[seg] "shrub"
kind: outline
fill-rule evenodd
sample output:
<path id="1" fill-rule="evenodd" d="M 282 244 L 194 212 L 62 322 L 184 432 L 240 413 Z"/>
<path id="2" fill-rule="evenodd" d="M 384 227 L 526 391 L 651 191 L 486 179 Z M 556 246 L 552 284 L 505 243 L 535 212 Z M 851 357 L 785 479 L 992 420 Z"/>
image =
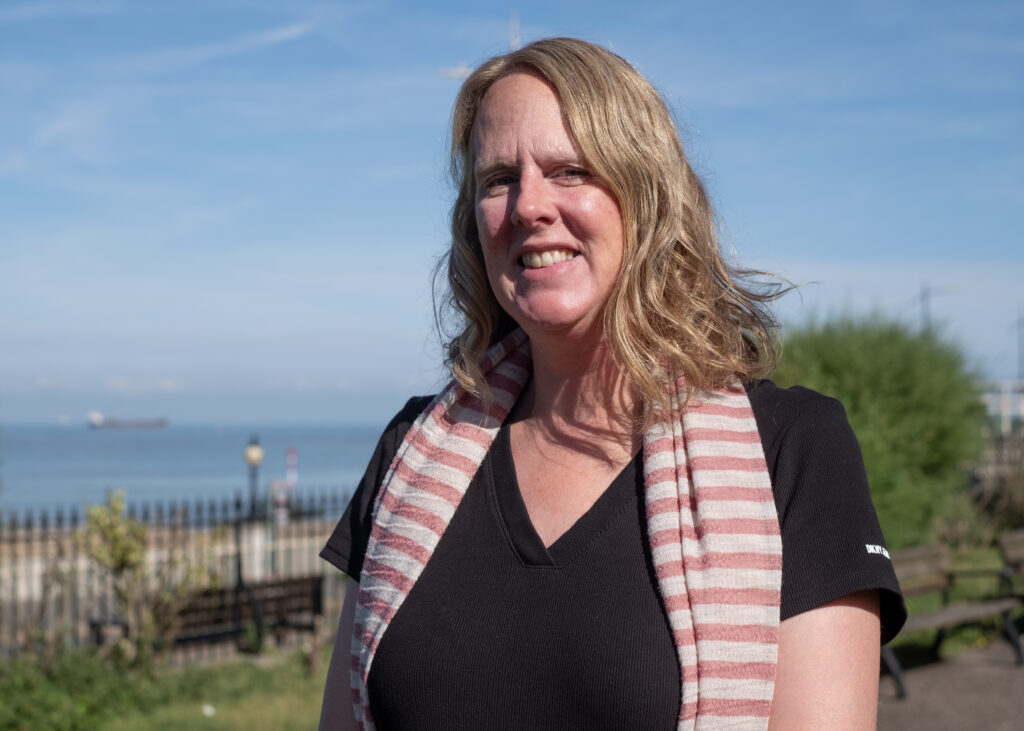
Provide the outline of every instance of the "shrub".
<path id="1" fill-rule="evenodd" d="M 904 325 L 874 316 L 860 321 L 846 315 L 824 323 L 811 323 L 786 334 L 784 354 L 773 377 L 780 386 L 800 384 L 837 398 L 844 404 L 851 424 L 860 442 L 876 507 L 889 545 L 896 548 L 926 542 L 935 538 L 968 539 L 975 532 L 962 524 L 970 509 L 963 497 L 967 465 L 981 454 L 986 413 L 973 375 L 966 366 L 962 352 L 932 329 L 916 333 Z"/>
<path id="2" fill-rule="evenodd" d="M 158 654 L 170 646 L 178 626 L 178 614 L 196 591 L 215 583 L 215 576 L 206 564 L 204 552 L 187 551 L 185 545 L 165 544 L 165 555 L 156 561 L 147 560 L 147 527 L 126 513 L 123 490 L 108 493 L 106 504 L 89 507 L 86 512 L 86 525 L 77 536 L 86 554 L 95 562 L 101 574 L 108 577 L 113 590 L 115 615 L 112 619 L 123 627 L 123 634 L 113 648 L 120 658 L 145 669 Z"/>

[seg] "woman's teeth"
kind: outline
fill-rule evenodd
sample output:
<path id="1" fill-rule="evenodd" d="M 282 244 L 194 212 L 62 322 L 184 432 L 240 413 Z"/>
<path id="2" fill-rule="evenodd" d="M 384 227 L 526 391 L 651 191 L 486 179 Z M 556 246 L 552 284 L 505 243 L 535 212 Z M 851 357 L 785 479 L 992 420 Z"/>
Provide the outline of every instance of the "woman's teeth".
<path id="1" fill-rule="evenodd" d="M 576 256 L 576 252 L 565 250 L 550 250 L 541 252 L 533 252 L 525 254 L 519 259 L 524 267 L 533 269 L 549 267 L 557 263 L 571 259 Z"/>

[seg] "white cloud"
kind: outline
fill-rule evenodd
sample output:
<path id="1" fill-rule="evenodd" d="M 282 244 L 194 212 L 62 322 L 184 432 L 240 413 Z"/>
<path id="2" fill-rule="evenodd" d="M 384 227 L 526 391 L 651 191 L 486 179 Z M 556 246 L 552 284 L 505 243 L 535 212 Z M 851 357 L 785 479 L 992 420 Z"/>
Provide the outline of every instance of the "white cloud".
<path id="1" fill-rule="evenodd" d="M 104 136 L 108 111 L 103 105 L 93 102 L 74 102 L 65 106 L 60 113 L 39 127 L 34 134 L 32 140 L 33 145 L 40 147 L 58 148 L 79 162 L 97 163 L 105 161 L 107 157 L 101 141 Z"/>
<path id="2" fill-rule="evenodd" d="M 142 54 L 130 59 L 118 59 L 118 67 L 124 64 L 132 71 L 144 73 L 161 73 L 177 71 L 201 65 L 211 61 L 260 51 L 300 39 L 315 30 L 311 22 L 300 22 L 280 26 L 217 43 L 164 49 Z"/>
<path id="3" fill-rule="evenodd" d="M 20 374 L 16 372 L 2 372 L 0 376 L 0 396 L 9 396 L 43 394 L 50 393 L 82 393 L 88 391 L 91 385 L 80 379 L 55 378 L 49 375 L 35 374 Z"/>
<path id="4" fill-rule="evenodd" d="M 159 394 L 166 394 L 181 393 L 187 390 L 183 383 L 178 379 L 165 377 L 154 379 L 139 379 L 117 378 L 108 379 L 104 385 L 104 390 L 109 393 L 124 395 Z"/>

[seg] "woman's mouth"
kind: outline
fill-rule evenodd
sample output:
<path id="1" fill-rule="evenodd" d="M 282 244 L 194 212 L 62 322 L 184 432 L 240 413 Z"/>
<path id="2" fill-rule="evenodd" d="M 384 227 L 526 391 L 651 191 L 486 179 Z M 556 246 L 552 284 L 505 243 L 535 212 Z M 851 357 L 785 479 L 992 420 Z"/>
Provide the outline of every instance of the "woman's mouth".
<path id="1" fill-rule="evenodd" d="M 549 267 L 555 264 L 574 258 L 578 253 L 565 249 L 557 249 L 555 250 L 548 250 L 541 252 L 532 252 L 522 255 L 519 260 L 522 266 L 528 269 L 536 269 Z"/>

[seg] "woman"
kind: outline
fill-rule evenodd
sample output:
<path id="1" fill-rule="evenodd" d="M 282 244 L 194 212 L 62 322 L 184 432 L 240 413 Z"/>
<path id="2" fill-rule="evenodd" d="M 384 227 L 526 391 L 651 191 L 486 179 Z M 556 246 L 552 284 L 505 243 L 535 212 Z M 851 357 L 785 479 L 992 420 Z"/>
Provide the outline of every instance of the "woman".
<path id="1" fill-rule="evenodd" d="M 839 404 L 804 389 L 783 390 L 754 377 L 772 364 L 771 319 L 762 306 L 771 297 L 743 287 L 719 253 L 707 194 L 689 166 L 663 100 L 627 62 L 602 48 L 574 39 L 546 39 L 482 64 L 463 84 L 453 118 L 453 171 L 460 190 L 453 211 L 447 282 L 463 327 L 448 347 L 454 380 L 436 399 L 413 399 L 385 430 L 359 490 L 321 555 L 351 577 L 327 683 L 320 728 L 865 728 L 874 726 L 880 639 L 892 638 L 906 616 L 888 559 L 870 549 L 884 544 L 869 497 L 858 448 Z"/>

